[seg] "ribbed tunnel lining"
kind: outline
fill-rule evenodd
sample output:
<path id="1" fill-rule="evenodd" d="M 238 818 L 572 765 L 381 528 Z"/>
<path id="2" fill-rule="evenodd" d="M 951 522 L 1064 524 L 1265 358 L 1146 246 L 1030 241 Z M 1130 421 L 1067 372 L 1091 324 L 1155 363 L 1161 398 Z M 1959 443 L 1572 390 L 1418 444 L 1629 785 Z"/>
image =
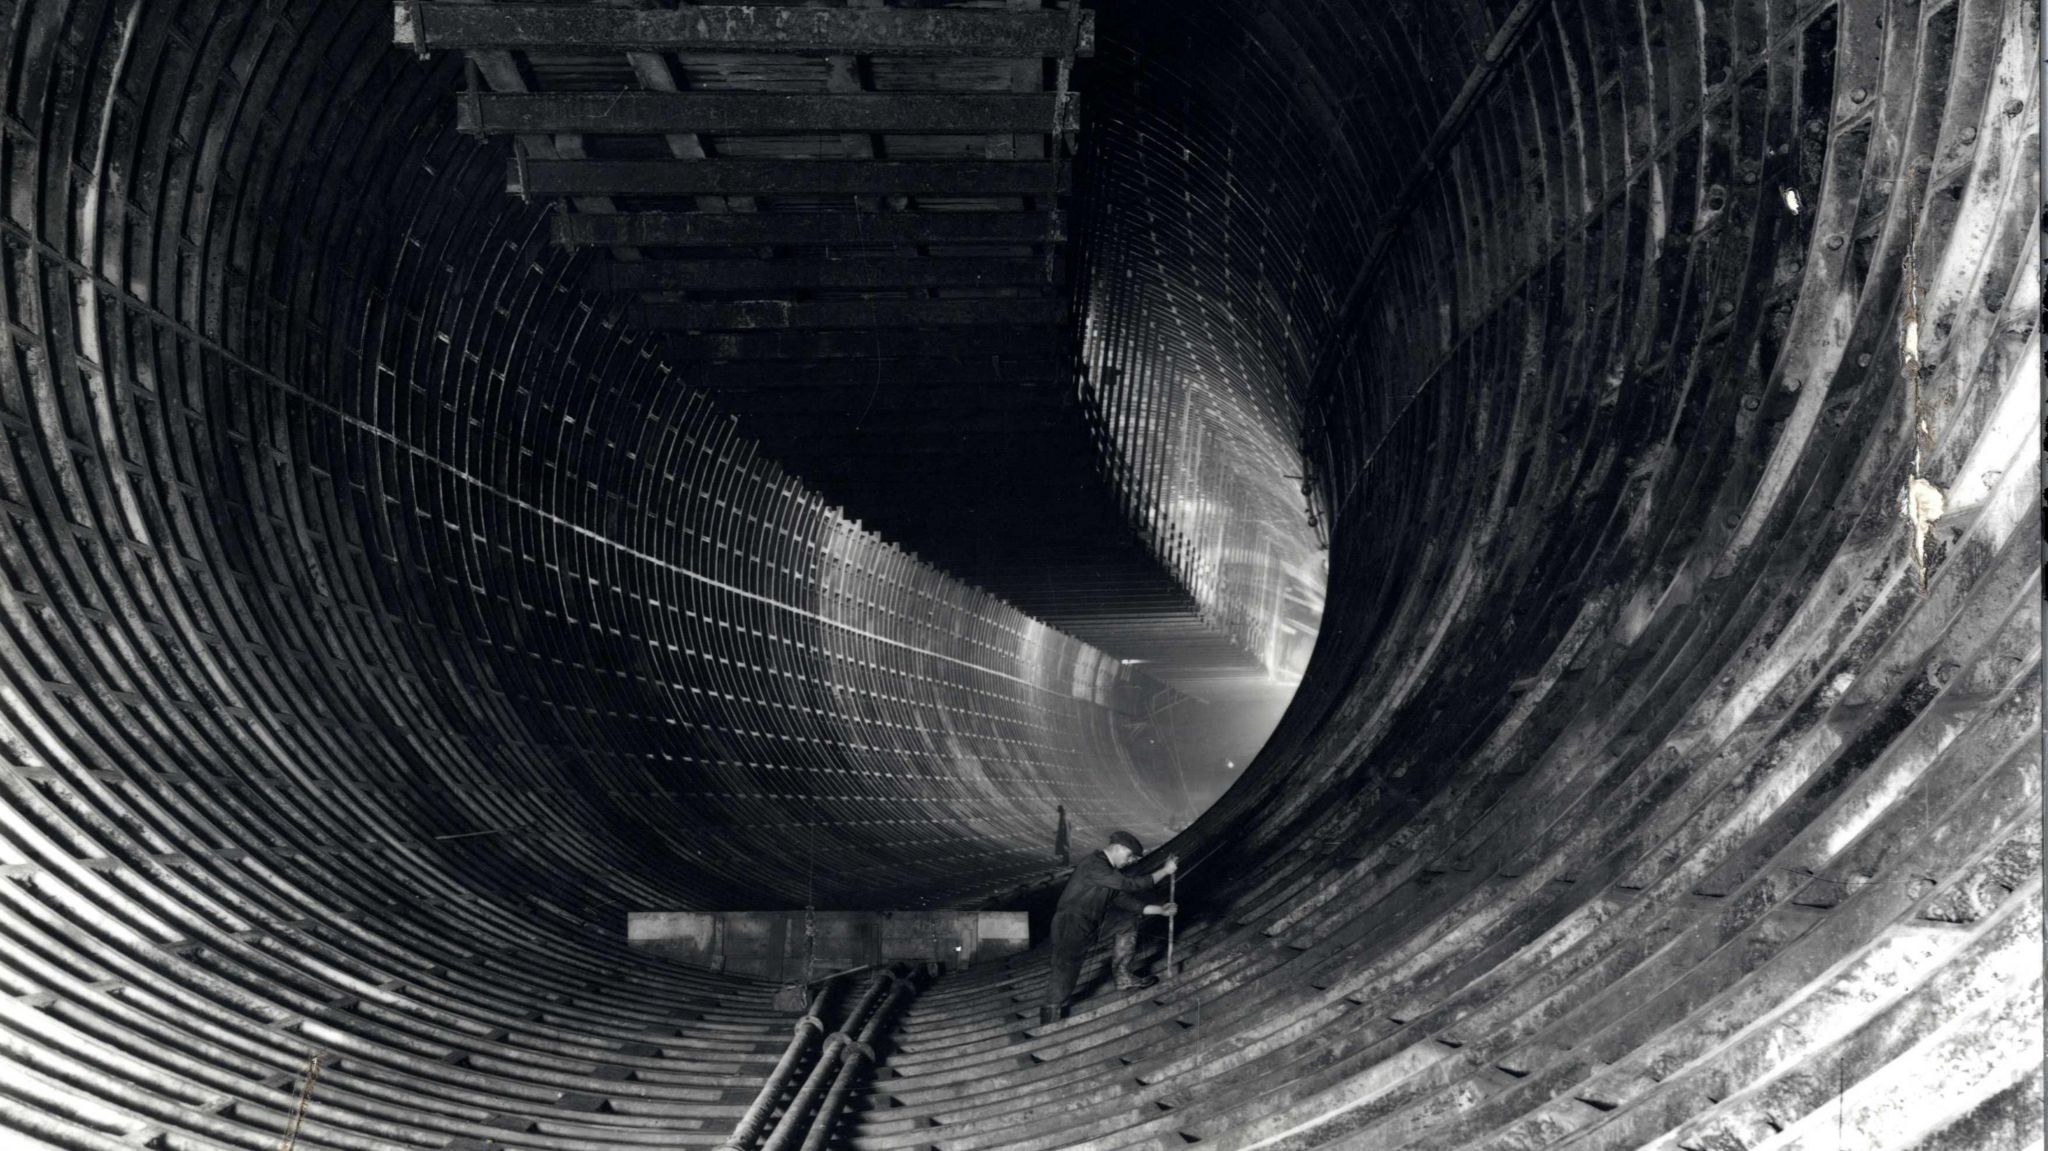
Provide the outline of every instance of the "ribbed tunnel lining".
<path id="1" fill-rule="evenodd" d="M 1234 381 L 1236 402 L 1299 439 L 1331 543 L 1330 603 L 1309 680 L 1252 774 L 1177 844 L 1193 860 L 1183 975 L 1159 999 L 1106 997 L 1042 1034 L 1029 1018 L 1036 960 L 944 981 L 910 1008 L 889 1079 L 850 1132 L 863 1147 L 1224 1145 L 1781 1146 L 1852 1130 L 1867 1146 L 2039 1144 L 2038 21 L 2020 0 L 1662 5 L 1553 0 L 1449 5 L 1107 7 L 1090 95 L 1099 188 L 1134 189 L 1147 223 L 1092 252 L 1095 269 L 1147 276 L 1138 308 L 1203 307 L 1174 355 Z M 623 907 L 793 902 L 827 869 L 837 898 L 970 895 L 1031 872 L 1061 789 L 1090 785 L 1102 821 L 1156 818 L 1113 729 L 1114 661 L 950 584 L 798 491 L 575 280 L 538 212 L 503 196 L 503 155 L 452 132 L 453 66 L 393 50 L 387 8 L 349 4 L 147 5 L 10 3 L 0 484 L 6 802 L 0 802 L 0 1125 L 72 1146 L 274 1143 L 311 1050 L 330 1053 L 303 1146 L 717 1144 L 787 1037 L 760 986 L 635 960 L 612 940 Z M 1901 499 L 1917 476 L 1944 495 L 1917 562 Z M 1912 259 L 1920 378 L 1902 361 Z M 768 752 L 810 740 L 799 787 Z"/>

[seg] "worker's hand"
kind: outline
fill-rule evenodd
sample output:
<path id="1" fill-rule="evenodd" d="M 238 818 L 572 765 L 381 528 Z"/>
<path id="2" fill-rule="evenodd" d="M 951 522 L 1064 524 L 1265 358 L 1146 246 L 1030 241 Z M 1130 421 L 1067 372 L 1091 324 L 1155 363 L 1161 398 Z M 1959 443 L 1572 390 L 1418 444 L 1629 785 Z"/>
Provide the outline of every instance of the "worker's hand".
<path id="1" fill-rule="evenodd" d="M 1158 909 L 1152 913 L 1162 916 L 1169 917 L 1177 915 L 1178 908 L 1177 903 L 1170 902 L 1165 904 L 1153 905 Z"/>
<path id="2" fill-rule="evenodd" d="M 1160 882 L 1178 872 L 1178 861 L 1177 856 L 1170 856 L 1161 867 L 1152 874 L 1152 879 L 1154 883 Z"/>

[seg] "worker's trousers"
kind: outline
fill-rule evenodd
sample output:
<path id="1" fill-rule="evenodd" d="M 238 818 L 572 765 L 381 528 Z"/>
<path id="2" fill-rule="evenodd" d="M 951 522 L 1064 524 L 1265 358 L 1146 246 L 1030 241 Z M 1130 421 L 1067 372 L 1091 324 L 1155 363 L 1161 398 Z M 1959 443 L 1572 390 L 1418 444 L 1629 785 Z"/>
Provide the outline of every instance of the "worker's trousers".
<path id="1" fill-rule="evenodd" d="M 1097 927 L 1078 917 L 1055 914 L 1052 923 L 1052 947 L 1045 1002 L 1048 1007 L 1064 1007 L 1071 998 L 1082 964 L 1097 932 Z M 1121 980 L 1129 977 L 1131 965 L 1135 958 L 1140 917 L 1129 912 L 1114 913 L 1104 922 L 1113 932 L 1113 968 Z"/>

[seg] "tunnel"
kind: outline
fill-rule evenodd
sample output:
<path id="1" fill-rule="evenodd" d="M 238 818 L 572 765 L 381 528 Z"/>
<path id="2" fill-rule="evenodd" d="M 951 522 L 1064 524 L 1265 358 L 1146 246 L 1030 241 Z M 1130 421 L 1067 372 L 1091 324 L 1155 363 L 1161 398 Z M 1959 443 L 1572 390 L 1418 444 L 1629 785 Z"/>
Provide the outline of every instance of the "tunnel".
<path id="1" fill-rule="evenodd" d="M 1234 1148 L 2041 1148 L 2042 1114 L 2038 7 L 2029 0 L 1062 0 L 723 5 L 422 0 L 1 0 L 0 250 L 0 1146 L 34 1148 Z M 851 975 L 791 1013 L 776 981 L 629 948 L 634 912 L 977 913 L 1048 906 L 1065 878 L 1052 839 L 1069 820 L 1075 859 L 1124 830 L 1180 865 L 1139 937 L 1151 988 L 1118 992 L 1105 937 L 1065 1018 L 1042 1016 L 1047 950 Z"/>

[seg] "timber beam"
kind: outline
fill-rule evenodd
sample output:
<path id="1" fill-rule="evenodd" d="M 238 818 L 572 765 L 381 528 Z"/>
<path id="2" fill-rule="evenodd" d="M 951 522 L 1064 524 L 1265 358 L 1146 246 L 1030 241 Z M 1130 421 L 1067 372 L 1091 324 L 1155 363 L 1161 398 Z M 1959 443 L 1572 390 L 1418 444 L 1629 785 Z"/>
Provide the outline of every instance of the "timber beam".
<path id="1" fill-rule="evenodd" d="M 726 303 L 648 303 L 628 306 L 628 323 L 641 329 L 701 331 L 755 331 L 816 329 L 940 327 L 997 324 L 1054 324 L 1066 318 L 1066 302 L 1060 298 L 1029 297 L 985 299 L 898 299 L 797 302 L 778 300 L 741 301 Z"/>
<path id="2" fill-rule="evenodd" d="M 1049 272 L 1044 259 L 880 259 L 779 257 L 772 260 L 747 259 L 647 260 L 632 263 L 596 262 L 585 276 L 585 286 L 602 291 L 711 291 L 867 289 L 968 286 L 1044 285 L 1057 282 L 1064 269 L 1058 260 Z"/>
<path id="3" fill-rule="evenodd" d="M 839 410 L 809 412 L 801 414 L 763 412 L 735 413 L 747 434 L 758 436 L 771 451 L 800 450 L 832 454 L 849 443 L 862 447 L 876 446 L 871 442 L 885 436 L 894 442 L 880 445 L 930 449 L 974 446 L 975 438 L 1016 433 L 1046 433 L 1079 426 L 1080 414 L 1050 408 L 998 410 L 950 411 L 875 408 L 862 405 L 858 395 Z M 985 438 L 979 449 L 989 450 Z"/>
<path id="4" fill-rule="evenodd" d="M 585 49 L 734 53 L 870 54 L 887 56 L 1066 57 L 1094 55 L 1096 14 L 1088 10 L 984 11 L 945 9 L 688 5 L 673 9 L 638 9 L 562 4 L 479 5 L 402 0 L 394 5 L 394 43 L 419 50 L 450 49 L 576 50 Z"/>
<path id="5" fill-rule="evenodd" d="M 1044 440 L 1068 429 L 1070 421 L 1028 423 L 997 429 L 966 433 L 951 439 L 923 439 L 885 431 L 853 433 L 844 428 L 828 434 L 791 438 L 777 432 L 742 423 L 748 434 L 758 437 L 769 454 L 791 470 L 803 475 L 803 464 L 824 460 L 929 460 L 934 458 L 987 457 L 991 451 L 987 437 L 1001 433 L 1012 443 L 1029 443 Z M 1007 448 L 1001 454 L 1007 457 L 1010 453 Z"/>
<path id="6" fill-rule="evenodd" d="M 830 397 L 807 391 L 719 391 L 720 410 L 739 417 L 771 416 L 797 420 L 811 419 L 838 409 L 884 413 L 923 413 L 934 419 L 990 413 L 1049 415 L 1065 413 L 1079 419 L 1080 410 L 1068 393 L 1051 386 L 1031 387 L 1009 386 L 987 387 L 936 385 L 910 387 L 898 386 L 877 389 L 846 386 Z"/>
<path id="7" fill-rule="evenodd" d="M 677 361 L 851 358 L 884 359 L 904 357 L 965 357 L 971 355 L 1045 356 L 1060 353 L 1071 337 L 1063 327 L 964 328 L 925 330 L 886 329 L 809 332 L 793 331 L 764 331 L 693 335 L 670 335 L 661 341 L 662 350 Z"/>
<path id="8" fill-rule="evenodd" d="M 1019 390 L 1050 389 L 1064 393 L 1072 391 L 1071 368 L 1046 351 L 1032 356 L 1006 357 L 988 354 L 955 358 L 911 358 L 886 361 L 879 374 L 884 388 L 908 384 L 924 386 L 965 387 L 984 386 Z M 753 391 L 798 392 L 854 386 L 874 387 L 878 376 L 876 365 L 865 360 L 829 359 L 812 362 L 775 361 L 764 363 L 701 364 L 681 376 L 689 386 L 729 393 Z"/>
<path id="9" fill-rule="evenodd" d="M 759 245 L 1032 244 L 1057 242 L 1066 239 L 1060 215 L 1050 212 L 830 212 L 709 213 L 705 212 L 579 213 L 555 216 L 551 223 L 551 239 L 562 246 L 755 246 Z"/>
<path id="10" fill-rule="evenodd" d="M 856 132 L 980 134 L 1002 132 L 1064 132 L 1078 129 L 1074 93 L 838 93 L 649 91 L 522 93 L 470 91 L 457 99 L 457 129 L 471 134 L 603 134 L 622 135 Z"/>
<path id="11" fill-rule="evenodd" d="M 888 195 L 973 197 L 1052 196 L 1067 192 L 1071 169 L 1065 162 L 1018 161 L 650 160 L 527 160 L 508 163 L 507 191 L 532 196 L 732 196 L 782 197 Z"/>

